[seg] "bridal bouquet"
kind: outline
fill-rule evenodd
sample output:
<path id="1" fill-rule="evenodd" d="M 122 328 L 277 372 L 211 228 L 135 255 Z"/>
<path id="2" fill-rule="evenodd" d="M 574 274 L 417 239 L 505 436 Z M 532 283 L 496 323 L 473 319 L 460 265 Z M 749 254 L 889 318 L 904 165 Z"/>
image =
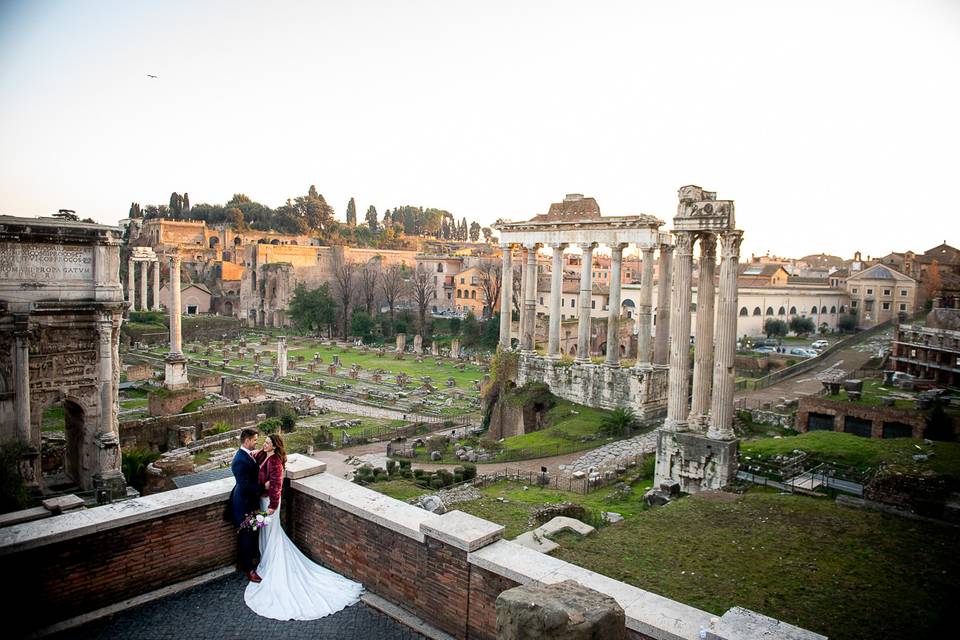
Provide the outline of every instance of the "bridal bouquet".
<path id="1" fill-rule="evenodd" d="M 245 529 L 253 531 L 257 531 L 269 525 L 272 521 L 273 517 L 265 511 L 254 511 L 245 516 L 240 526 L 240 531 Z"/>

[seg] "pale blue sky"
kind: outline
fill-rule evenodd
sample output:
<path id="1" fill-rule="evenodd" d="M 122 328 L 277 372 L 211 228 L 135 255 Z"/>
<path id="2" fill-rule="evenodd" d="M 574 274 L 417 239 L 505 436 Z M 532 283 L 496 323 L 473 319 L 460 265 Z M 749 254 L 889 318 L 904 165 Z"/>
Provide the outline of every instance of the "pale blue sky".
<path id="1" fill-rule="evenodd" d="M 146 2 L 38 2 L 0 2 L 0 213 L 47 216 L 63 206 L 110 224 L 125 216 L 131 201 L 165 204 L 171 191 L 189 191 L 192 202 L 224 202 L 237 190 L 274 207 L 315 184 L 342 217 L 348 198 L 356 196 L 359 209 L 414 204 L 441 207 L 487 224 L 499 217 L 525 220 L 572 191 L 594 196 L 606 215 L 648 212 L 669 220 L 676 208 L 676 188 L 693 182 L 736 201 L 739 226 L 746 230 L 745 251 L 797 256 L 820 250 L 844 255 L 928 248 L 945 239 L 960 245 L 960 209 L 955 198 L 960 170 L 960 4 L 957 0 L 524 2 Z"/>

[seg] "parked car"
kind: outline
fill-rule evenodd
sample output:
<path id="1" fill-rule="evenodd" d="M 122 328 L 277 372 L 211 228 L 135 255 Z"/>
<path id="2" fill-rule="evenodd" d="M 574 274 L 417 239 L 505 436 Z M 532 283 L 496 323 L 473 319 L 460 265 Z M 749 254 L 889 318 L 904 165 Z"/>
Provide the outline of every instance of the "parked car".
<path id="1" fill-rule="evenodd" d="M 789 354 L 801 356 L 806 357 L 813 357 L 819 354 L 811 349 L 796 347 L 789 350 Z"/>
<path id="2" fill-rule="evenodd" d="M 773 353 L 777 350 L 773 347 L 767 346 L 760 346 L 753 349 L 754 353 Z"/>
<path id="3" fill-rule="evenodd" d="M 820 339 L 812 343 L 811 347 L 816 350 L 825 349 L 829 344 L 827 340 Z"/>

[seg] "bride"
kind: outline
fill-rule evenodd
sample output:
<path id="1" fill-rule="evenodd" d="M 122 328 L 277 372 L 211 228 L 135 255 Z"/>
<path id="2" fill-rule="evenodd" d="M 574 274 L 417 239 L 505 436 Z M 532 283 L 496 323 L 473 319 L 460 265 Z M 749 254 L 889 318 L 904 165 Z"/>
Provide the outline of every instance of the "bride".
<path id="1" fill-rule="evenodd" d="M 271 524 L 260 530 L 259 546 L 261 558 L 257 571 L 262 578 L 261 583 L 249 582 L 244 595 L 245 603 L 259 615 L 278 620 L 312 620 L 334 613 L 357 602 L 363 591 L 362 585 L 337 574 L 311 561 L 296 547 L 281 528 L 279 516 L 280 500 L 286 454 L 282 437 L 278 433 L 266 437 L 262 450 L 253 453 L 260 467 L 258 483 L 267 487 L 260 500 L 260 508 L 273 516 Z"/>

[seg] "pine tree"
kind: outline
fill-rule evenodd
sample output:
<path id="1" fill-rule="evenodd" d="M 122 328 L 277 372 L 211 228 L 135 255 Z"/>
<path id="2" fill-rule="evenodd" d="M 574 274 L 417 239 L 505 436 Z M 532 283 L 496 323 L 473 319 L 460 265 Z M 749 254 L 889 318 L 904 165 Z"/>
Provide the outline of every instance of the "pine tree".
<path id="1" fill-rule="evenodd" d="M 314 185 L 310 185 L 308 192 L 308 197 L 311 198 L 317 198 L 319 195 Z"/>
<path id="2" fill-rule="evenodd" d="M 185 213 L 190 213 L 190 205 L 189 196 L 187 192 L 184 192 L 182 199 L 182 211 Z"/>
<path id="3" fill-rule="evenodd" d="M 469 233 L 471 242 L 477 242 L 479 239 L 481 231 L 480 225 L 475 221 L 471 223 Z"/>
<path id="4" fill-rule="evenodd" d="M 466 241 L 468 238 L 468 226 L 467 221 L 465 217 L 463 217 L 461 223 L 459 233 L 459 241 Z"/>
<path id="5" fill-rule="evenodd" d="M 346 210 L 346 223 L 350 226 L 355 228 L 357 221 L 356 207 L 355 200 L 352 196 L 348 203 Z"/>
<path id="6" fill-rule="evenodd" d="M 377 232 L 379 227 L 378 220 L 378 215 L 376 209 L 373 205 L 370 205 L 365 216 L 367 224 L 369 228 L 372 232 Z"/>

